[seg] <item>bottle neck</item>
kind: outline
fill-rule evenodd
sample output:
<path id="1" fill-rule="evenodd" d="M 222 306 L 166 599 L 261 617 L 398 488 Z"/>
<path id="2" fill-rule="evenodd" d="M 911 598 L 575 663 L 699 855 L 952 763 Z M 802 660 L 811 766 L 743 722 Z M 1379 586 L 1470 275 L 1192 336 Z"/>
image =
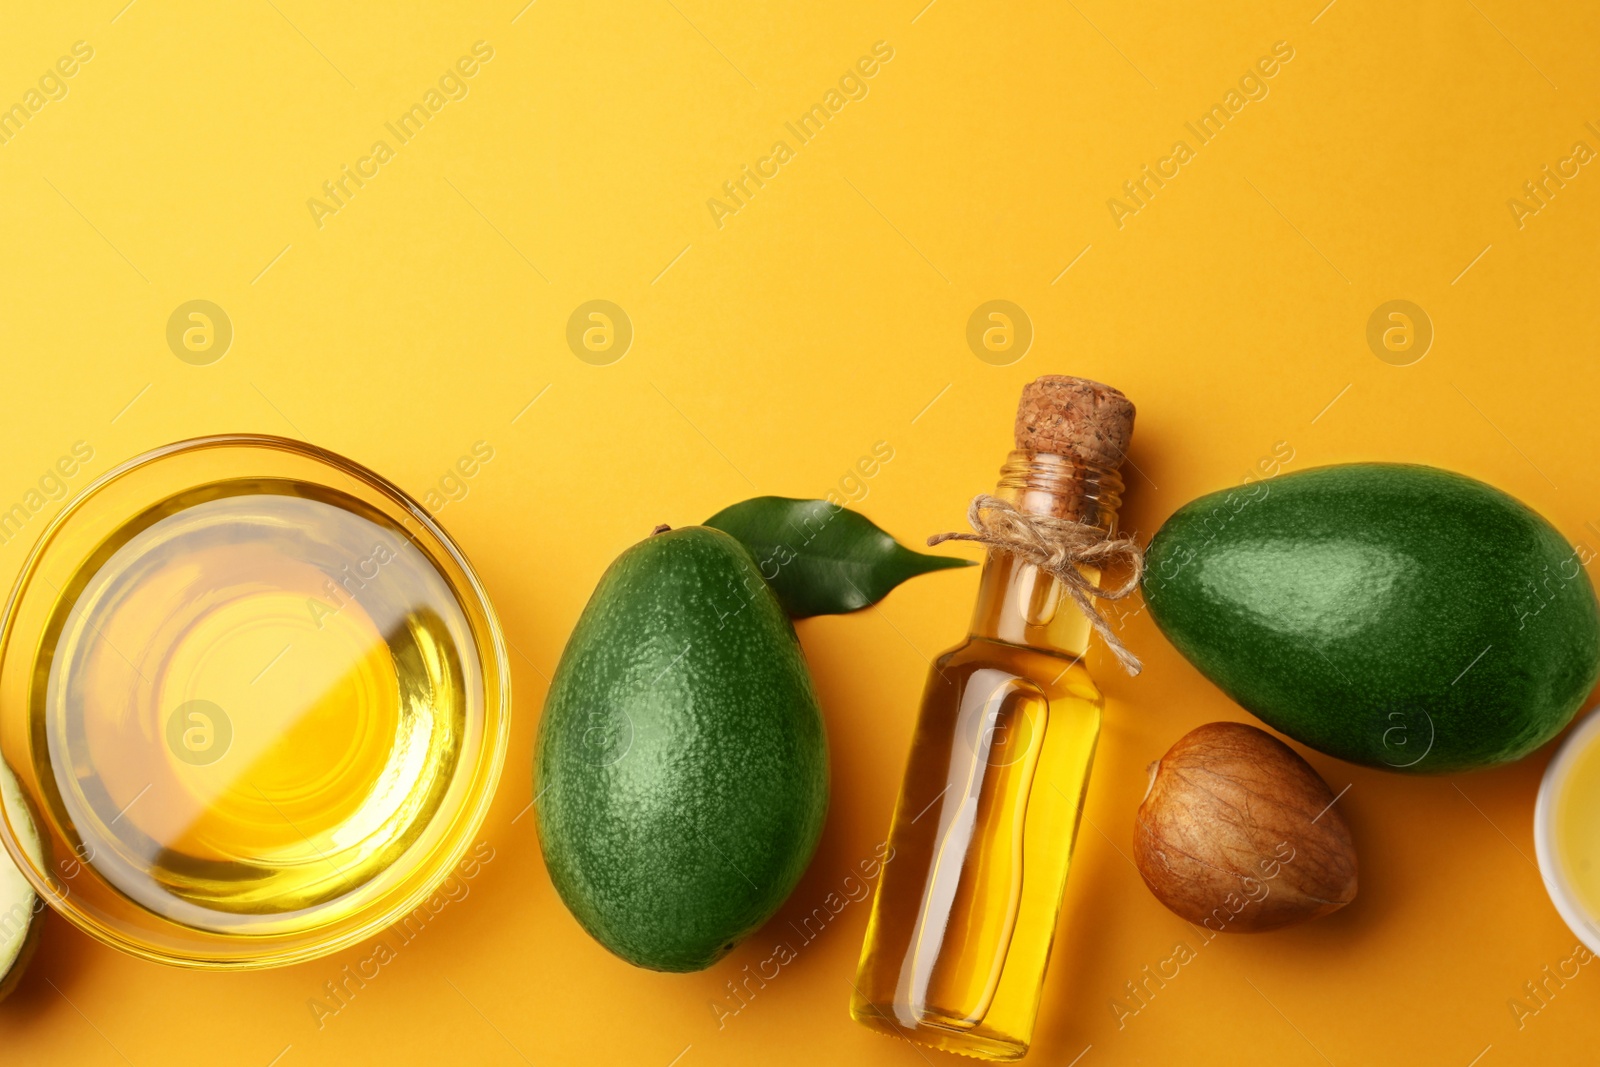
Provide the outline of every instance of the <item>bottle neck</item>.
<path id="1" fill-rule="evenodd" d="M 1092 627 L 1061 581 L 1005 551 L 991 548 L 984 563 L 971 630 L 973 636 L 1079 657 L 1086 651 Z M 995 494 L 1023 512 L 1082 522 L 1114 534 L 1123 485 L 1117 470 L 1054 454 L 1013 451 L 1006 460 Z M 1096 568 L 1079 568 L 1092 583 L 1098 584 L 1100 574 Z"/>

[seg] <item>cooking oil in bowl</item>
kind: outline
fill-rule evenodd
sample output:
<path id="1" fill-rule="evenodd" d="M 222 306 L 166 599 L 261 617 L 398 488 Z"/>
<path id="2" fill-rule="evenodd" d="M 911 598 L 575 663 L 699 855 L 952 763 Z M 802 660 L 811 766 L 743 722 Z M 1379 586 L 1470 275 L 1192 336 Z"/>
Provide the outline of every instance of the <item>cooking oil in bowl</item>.
<path id="1" fill-rule="evenodd" d="M 2 706 L 4 754 L 53 833 L 52 863 L 29 875 L 58 909 L 93 933 L 142 955 L 201 966 L 256 966 L 328 952 L 401 915 L 448 873 L 480 820 L 504 752 L 504 679 L 497 631 L 471 576 L 438 529 L 396 506 L 397 490 L 334 474 L 283 442 L 245 477 L 205 477 L 218 458 L 172 473 L 163 481 L 184 484 L 112 522 L 68 512 L 39 550 L 13 604 L 0 680 L 0 702 L 18 691 L 19 629 L 38 618 L 25 736 L 18 732 L 15 706 Z M 65 538 L 82 558 L 68 569 L 47 559 Z M 124 479 L 151 483 L 136 461 Z M 108 475 L 111 496 L 129 489 Z"/>
<path id="2" fill-rule="evenodd" d="M 1541 874 L 1553 903 L 1572 931 L 1594 952 L 1600 953 L 1600 712 L 1591 711 L 1568 735 L 1546 769 L 1535 808 L 1535 847 Z"/>
<path id="3" fill-rule="evenodd" d="M 212 499 L 170 502 L 171 514 L 140 517 L 113 538 L 122 542 L 62 600 L 44 714 L 53 773 L 65 809 L 100 872 L 141 904 L 178 921 L 196 921 L 196 909 L 270 918 L 324 904 L 370 881 L 428 824 L 454 772 L 470 682 L 479 671 L 466 620 L 443 578 L 399 529 L 378 522 L 313 486 L 254 482 L 206 488 Z"/>

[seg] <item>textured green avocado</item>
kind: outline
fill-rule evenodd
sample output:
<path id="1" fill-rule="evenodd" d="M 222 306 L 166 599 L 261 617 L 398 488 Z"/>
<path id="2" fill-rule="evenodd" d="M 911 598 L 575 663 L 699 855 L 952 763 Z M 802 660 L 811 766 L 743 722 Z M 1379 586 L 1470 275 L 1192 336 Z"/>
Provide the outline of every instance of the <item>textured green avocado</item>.
<path id="1" fill-rule="evenodd" d="M 1600 636 L 1595 595 L 1579 553 L 1542 517 L 1498 489 L 1461 475 L 1419 465 L 1353 464 L 1313 469 L 1198 498 L 1168 518 L 1149 545 L 1144 593 L 1154 619 L 1180 652 L 1238 703 L 1268 724 L 1315 749 L 1353 762 L 1411 772 L 1445 772 L 1491 766 L 1524 757 L 1560 731 L 1590 692 L 1600 671 Z"/>
<path id="2" fill-rule="evenodd" d="M 604 574 L 568 641 L 550 688 L 536 745 L 534 776 L 541 844 L 550 875 L 564 902 L 587 931 L 612 952 L 637 966 L 666 971 L 703 970 L 766 921 L 787 898 L 810 861 L 823 825 L 828 800 L 828 765 L 823 719 L 793 626 L 740 542 L 719 530 L 691 527 L 655 535 L 627 550 Z"/>

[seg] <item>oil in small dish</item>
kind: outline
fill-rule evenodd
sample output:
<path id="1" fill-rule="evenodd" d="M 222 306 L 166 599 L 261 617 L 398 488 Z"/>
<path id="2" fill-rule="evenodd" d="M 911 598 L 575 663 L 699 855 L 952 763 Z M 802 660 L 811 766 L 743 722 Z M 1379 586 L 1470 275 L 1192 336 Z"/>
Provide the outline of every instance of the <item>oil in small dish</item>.
<path id="1" fill-rule="evenodd" d="M 1600 937 L 1600 737 L 1591 729 L 1585 732 L 1588 741 L 1566 758 L 1560 790 L 1555 793 L 1551 814 L 1551 829 L 1556 861 L 1566 888 L 1587 917 L 1591 937 Z M 1575 733 L 1574 740 L 1585 740 Z"/>
<path id="2" fill-rule="evenodd" d="M 281 931 L 305 916 L 364 905 L 374 879 L 427 831 L 455 775 L 470 707 L 483 700 L 478 657 L 469 619 L 443 576 L 403 529 L 360 501 L 328 487 L 285 479 L 238 479 L 197 487 L 135 517 L 111 535 L 59 596 L 38 661 L 48 677 L 34 688 L 51 768 L 40 775 L 78 839 L 79 856 L 123 896 L 174 923 L 241 933 Z"/>

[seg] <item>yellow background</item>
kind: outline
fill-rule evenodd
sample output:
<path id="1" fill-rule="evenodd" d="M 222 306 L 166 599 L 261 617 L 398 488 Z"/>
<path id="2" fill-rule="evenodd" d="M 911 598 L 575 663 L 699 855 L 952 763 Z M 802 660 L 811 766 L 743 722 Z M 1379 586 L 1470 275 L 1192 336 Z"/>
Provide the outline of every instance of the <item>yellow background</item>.
<path id="1" fill-rule="evenodd" d="M 483 574 L 514 646 L 515 720 L 507 772 L 482 836 L 496 856 L 454 904 L 319 1030 L 308 1001 L 369 949 L 265 974 L 194 974 L 122 958 L 51 918 L 30 977 L 0 1011 L 0 1058 L 9 1064 L 780 1063 L 938 1062 L 850 1023 L 844 1008 L 868 908 L 854 903 L 722 1029 L 709 1005 L 743 966 L 770 955 L 770 931 L 701 975 L 634 971 L 588 940 L 552 894 L 527 810 L 530 750 L 547 679 L 588 592 L 608 561 L 658 523 L 689 524 L 754 493 L 824 496 L 881 440 L 895 456 L 866 482 L 861 509 L 907 543 L 959 525 L 969 496 L 994 484 L 1019 386 L 1038 373 L 1078 373 L 1120 386 L 1140 408 L 1124 520 L 1144 537 L 1191 496 L 1236 482 L 1286 441 L 1294 470 L 1354 459 L 1415 460 L 1463 470 L 1521 496 L 1573 539 L 1600 546 L 1593 412 L 1600 179 L 1589 164 L 1521 227 L 1506 201 L 1596 133 L 1600 15 L 1582 4 L 1273 2 L 1239 13 L 1079 0 L 999 6 L 955 0 L 767 5 L 710 0 L 356 5 L 289 0 L 102 0 L 8 13 L 0 45 L 0 104 L 19 99 L 79 39 L 95 54 L 0 152 L 6 252 L 0 265 L 0 499 L 7 507 L 79 439 L 95 450 L 86 478 L 158 444 L 206 433 L 254 430 L 303 437 L 372 466 L 420 498 L 479 440 L 496 454 L 439 514 Z M 1361 896 L 1344 912 L 1304 928 L 1207 944 L 1151 898 L 1125 857 L 1146 765 L 1191 726 L 1241 714 L 1136 615 L 1124 631 L 1149 668 L 1131 681 L 1098 651 L 1091 663 L 1111 701 L 1031 1063 L 1537 1064 L 1586 1060 L 1599 1037 L 1600 973 L 1588 966 L 1520 1029 L 1506 1003 L 1573 949 L 1532 865 L 1531 810 L 1548 749 L 1511 768 L 1450 779 L 1410 779 L 1310 756 L 1335 790 L 1361 850 Z M 826 709 L 834 769 L 832 811 L 814 864 L 775 924 L 812 911 L 885 835 L 928 658 L 961 637 L 976 580 L 971 570 L 917 579 L 874 610 L 799 626 Z M 306 204 L 481 39 L 495 57 L 320 229 Z M 168 315 L 191 299 L 214 300 L 234 323 L 232 350 L 207 367 L 180 362 L 165 342 Z M 1024 359 L 1002 368 L 976 358 L 964 339 L 972 309 L 994 298 L 1025 308 L 1036 334 Z M 591 298 L 624 307 L 636 334 L 621 362 L 595 367 L 567 348 L 567 316 Z M 1367 347 L 1367 317 L 1392 298 L 1423 307 L 1437 334 L 1420 363 L 1392 366 Z M 809 145 L 784 130 L 880 40 L 894 55 Z M 1295 55 L 1208 146 L 1185 131 L 1281 40 Z M 1196 156 L 1119 229 L 1106 202 L 1182 138 Z M 705 202 L 782 138 L 794 157 L 719 229 Z M 1109 1002 L 1182 940 L 1198 957 L 1119 1030 Z M 47 515 L 0 551 L 8 582 Z"/>

